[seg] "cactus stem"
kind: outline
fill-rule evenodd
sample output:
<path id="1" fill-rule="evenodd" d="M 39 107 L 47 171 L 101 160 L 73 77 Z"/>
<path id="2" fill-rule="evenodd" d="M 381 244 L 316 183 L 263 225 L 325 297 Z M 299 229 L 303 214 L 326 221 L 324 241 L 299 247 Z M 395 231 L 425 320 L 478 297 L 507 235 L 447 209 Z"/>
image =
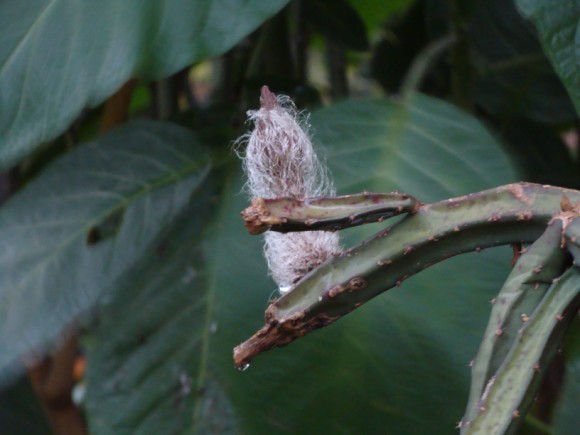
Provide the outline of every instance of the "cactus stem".
<path id="1" fill-rule="evenodd" d="M 367 193 L 329 197 L 321 197 L 300 199 L 294 198 L 285 198 L 265 199 L 260 197 L 253 199 L 250 206 L 241 212 L 244 224 L 250 234 L 260 234 L 268 230 L 285 233 L 298 231 L 329 230 L 334 231 L 373 222 L 381 222 L 388 218 L 405 213 L 414 213 L 420 205 L 418 201 L 409 195 L 396 192 L 388 193 Z"/>
<path id="2" fill-rule="evenodd" d="M 502 245 L 533 242 L 542 234 L 553 215 L 560 210 L 561 199 L 564 194 L 574 201 L 580 201 L 580 192 L 572 190 L 528 183 L 516 183 L 454 199 L 452 208 L 448 207 L 449 201 L 426 204 L 416 203 L 408 214 L 398 222 L 340 256 L 331 259 L 303 277 L 284 295 L 270 305 L 265 326 L 246 342 L 234 349 L 235 366 L 242 367 L 254 357 L 265 350 L 283 346 L 313 330 L 328 325 L 379 294 L 395 286 L 400 286 L 406 278 L 444 259 L 466 252 Z M 366 285 L 359 291 L 338 293 L 331 299 L 325 297 L 327 290 L 338 284 L 344 285 L 354 276 L 364 277 Z M 319 219 L 308 211 L 299 219 Z M 298 321 L 286 322 L 297 313 L 304 313 Z M 349 221 L 347 217 L 354 213 L 349 212 L 342 215 L 341 224 Z M 378 261 L 393 265 L 383 268 Z M 406 247 L 412 247 L 411 251 L 404 252 Z M 356 261 L 351 261 L 350 256 L 356 256 Z M 493 220 L 500 214 L 502 219 Z M 283 217 L 276 214 L 270 216 Z"/>

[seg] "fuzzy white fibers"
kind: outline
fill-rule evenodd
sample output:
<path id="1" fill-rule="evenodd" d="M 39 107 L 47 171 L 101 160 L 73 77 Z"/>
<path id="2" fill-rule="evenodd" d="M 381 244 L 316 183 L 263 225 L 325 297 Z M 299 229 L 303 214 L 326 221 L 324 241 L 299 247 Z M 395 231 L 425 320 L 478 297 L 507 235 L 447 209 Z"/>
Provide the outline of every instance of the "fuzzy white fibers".
<path id="1" fill-rule="evenodd" d="M 308 126 L 307 118 L 298 113 L 292 100 L 285 96 L 277 96 L 264 86 L 261 93 L 261 109 L 248 112 L 249 120 L 254 123 L 254 130 L 238 141 L 247 145 L 243 159 L 244 168 L 247 175 L 247 187 L 252 197 L 272 198 L 285 197 L 302 198 L 336 194 L 327 172 L 317 156 L 307 132 Z M 265 236 L 265 254 L 271 275 L 279 286 L 281 292 L 289 290 L 292 285 L 309 271 L 340 251 L 338 234 L 324 231 L 285 233 L 267 232 Z"/>

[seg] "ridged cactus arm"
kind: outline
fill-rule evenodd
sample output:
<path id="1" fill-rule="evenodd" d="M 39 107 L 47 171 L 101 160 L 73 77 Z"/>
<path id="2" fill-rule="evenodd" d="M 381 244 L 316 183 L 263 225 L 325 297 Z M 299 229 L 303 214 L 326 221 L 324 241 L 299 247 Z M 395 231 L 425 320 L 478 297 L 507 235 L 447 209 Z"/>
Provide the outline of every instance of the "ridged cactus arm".
<path id="1" fill-rule="evenodd" d="M 387 193 L 365 193 L 332 197 L 306 198 L 307 199 L 281 198 L 271 199 L 257 198 L 253 200 L 251 205 L 241 213 L 246 227 L 251 234 L 259 234 L 268 230 L 280 232 L 308 231 L 317 230 L 329 230 L 334 231 L 373 222 L 379 222 L 391 217 L 405 213 L 413 213 L 419 204 L 417 200 L 409 195 L 397 192 Z"/>
<path id="2" fill-rule="evenodd" d="M 580 269 L 574 266 L 566 271 L 550 288 L 543 300 L 519 334 L 510 351 L 496 375 L 489 380 L 485 388 L 479 407 L 479 412 L 473 421 L 462 425 L 465 433 L 472 435 L 479 434 L 490 435 L 512 433 L 515 429 L 533 400 L 533 393 L 546 367 L 561 343 L 563 335 L 580 306 Z"/>
<path id="3" fill-rule="evenodd" d="M 477 355 L 472 365 L 472 378 L 469 399 L 465 415 L 462 420 L 464 429 L 468 427 L 468 422 L 472 420 L 479 414 L 481 405 L 480 401 L 486 385 L 502 364 L 521 328 L 525 326 L 552 284 L 553 280 L 560 276 L 569 263 L 570 256 L 561 243 L 563 232 L 563 223 L 561 219 L 553 219 L 546 230 L 519 258 L 503 287 L 494 300 L 489 321 Z"/>
<path id="4" fill-rule="evenodd" d="M 496 246 L 517 243 L 531 243 L 539 237 L 554 214 L 560 210 L 560 202 L 564 194 L 575 202 L 580 202 L 580 192 L 572 190 L 526 183 L 517 183 L 461 197 L 418 206 L 415 212 L 338 257 L 331 259 L 303 277 L 289 292 L 271 304 L 266 311 L 264 327 L 248 340 L 234 349 L 235 366 L 243 367 L 261 352 L 276 347 L 281 347 L 310 332 L 333 322 L 379 294 L 404 282 L 408 277 L 438 262 L 455 255 Z"/>

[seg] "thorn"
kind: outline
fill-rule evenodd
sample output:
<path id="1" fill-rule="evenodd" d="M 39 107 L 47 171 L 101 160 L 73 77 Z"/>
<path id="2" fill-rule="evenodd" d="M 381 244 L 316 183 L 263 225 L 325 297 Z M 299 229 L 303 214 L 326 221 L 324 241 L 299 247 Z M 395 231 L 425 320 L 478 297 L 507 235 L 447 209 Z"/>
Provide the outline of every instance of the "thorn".
<path id="1" fill-rule="evenodd" d="M 409 246 L 406 246 L 403 251 L 403 255 L 406 255 L 412 252 L 413 251 L 413 247 Z"/>
<path id="2" fill-rule="evenodd" d="M 533 367 L 533 369 L 535 372 L 539 372 L 541 369 L 541 364 L 538 362 L 536 362 Z"/>
<path id="3" fill-rule="evenodd" d="M 469 361 L 468 366 L 469 367 L 473 367 L 475 363 L 475 360 L 473 359 Z"/>
<path id="4" fill-rule="evenodd" d="M 387 228 L 381 231 L 377 234 L 377 238 L 381 238 L 385 237 L 389 234 L 390 230 L 391 229 Z"/>
<path id="5" fill-rule="evenodd" d="M 569 198 L 565 195 L 563 195 L 561 199 L 561 203 L 560 204 L 561 210 L 565 212 L 574 210 L 573 209 L 573 206 Z"/>
<path id="6" fill-rule="evenodd" d="M 496 298 L 495 297 L 490 300 L 490 305 L 494 305 L 496 301 Z"/>
<path id="7" fill-rule="evenodd" d="M 512 415 L 512 418 L 519 418 L 520 416 L 520 414 L 518 410 L 514 410 L 511 415 Z"/>
<path id="8" fill-rule="evenodd" d="M 521 319 L 523 323 L 527 323 L 529 320 L 529 316 L 527 314 L 523 313 L 521 315 Z"/>
<path id="9" fill-rule="evenodd" d="M 366 287 L 367 283 L 366 279 L 362 277 L 358 276 L 351 278 L 348 283 L 348 287 L 352 290 L 359 290 L 365 287 Z"/>
<path id="10" fill-rule="evenodd" d="M 503 329 L 499 328 L 497 330 L 496 328 L 495 335 L 497 336 L 501 336 L 503 333 Z"/>
<path id="11" fill-rule="evenodd" d="M 555 319 L 559 322 L 562 322 L 560 321 L 564 320 L 564 316 L 561 314 L 557 314 L 559 315 L 556 315 Z"/>

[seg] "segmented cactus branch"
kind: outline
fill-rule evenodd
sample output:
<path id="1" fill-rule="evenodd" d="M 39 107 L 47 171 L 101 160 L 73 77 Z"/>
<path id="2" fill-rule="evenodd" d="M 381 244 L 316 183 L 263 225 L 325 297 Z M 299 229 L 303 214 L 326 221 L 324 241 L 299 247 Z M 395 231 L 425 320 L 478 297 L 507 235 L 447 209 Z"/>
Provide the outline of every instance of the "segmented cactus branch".
<path id="1" fill-rule="evenodd" d="M 510 351 L 496 375 L 489 380 L 479 403 L 479 411 L 474 420 L 461 424 L 464 433 L 490 435 L 512 433 L 534 398 L 532 393 L 540 380 L 545 369 L 561 343 L 563 334 L 580 307 L 580 270 L 573 266 L 554 282 L 547 294 L 528 322 L 527 326 L 521 329 Z"/>
<path id="2" fill-rule="evenodd" d="M 266 311 L 264 327 L 248 340 L 234 349 L 234 362 L 237 367 L 243 367 L 264 350 L 286 345 L 312 331 L 332 323 L 379 294 L 401 284 L 412 275 L 454 255 L 501 245 L 517 243 L 532 243 L 542 234 L 555 213 L 560 210 L 560 203 L 564 194 L 573 202 L 580 202 L 580 191 L 526 183 L 516 183 L 481 192 L 417 207 L 415 212 L 338 257 L 331 259 L 309 273 L 296 283 L 289 292 L 271 304 Z"/>
<path id="3" fill-rule="evenodd" d="M 569 264 L 570 254 L 561 245 L 563 230 L 563 220 L 554 218 L 545 231 L 520 257 L 501 290 L 495 298 L 488 324 L 477 355 L 472 366 L 472 376 L 469 399 L 462 425 L 464 429 L 469 427 L 469 423 L 481 412 L 484 390 L 504 361 L 521 329 L 527 326 L 538 306 L 552 285 L 553 281 L 558 279 Z"/>
<path id="4" fill-rule="evenodd" d="M 250 206 L 241 213 L 247 229 L 250 234 L 259 234 L 269 230 L 284 233 L 288 232 L 320 230 L 335 231 L 372 222 L 379 222 L 391 217 L 405 213 L 413 213 L 420 203 L 409 195 L 395 192 L 389 193 L 366 193 L 332 197 L 308 198 L 304 199 L 288 198 L 269 199 L 259 198 L 254 199 Z"/>

